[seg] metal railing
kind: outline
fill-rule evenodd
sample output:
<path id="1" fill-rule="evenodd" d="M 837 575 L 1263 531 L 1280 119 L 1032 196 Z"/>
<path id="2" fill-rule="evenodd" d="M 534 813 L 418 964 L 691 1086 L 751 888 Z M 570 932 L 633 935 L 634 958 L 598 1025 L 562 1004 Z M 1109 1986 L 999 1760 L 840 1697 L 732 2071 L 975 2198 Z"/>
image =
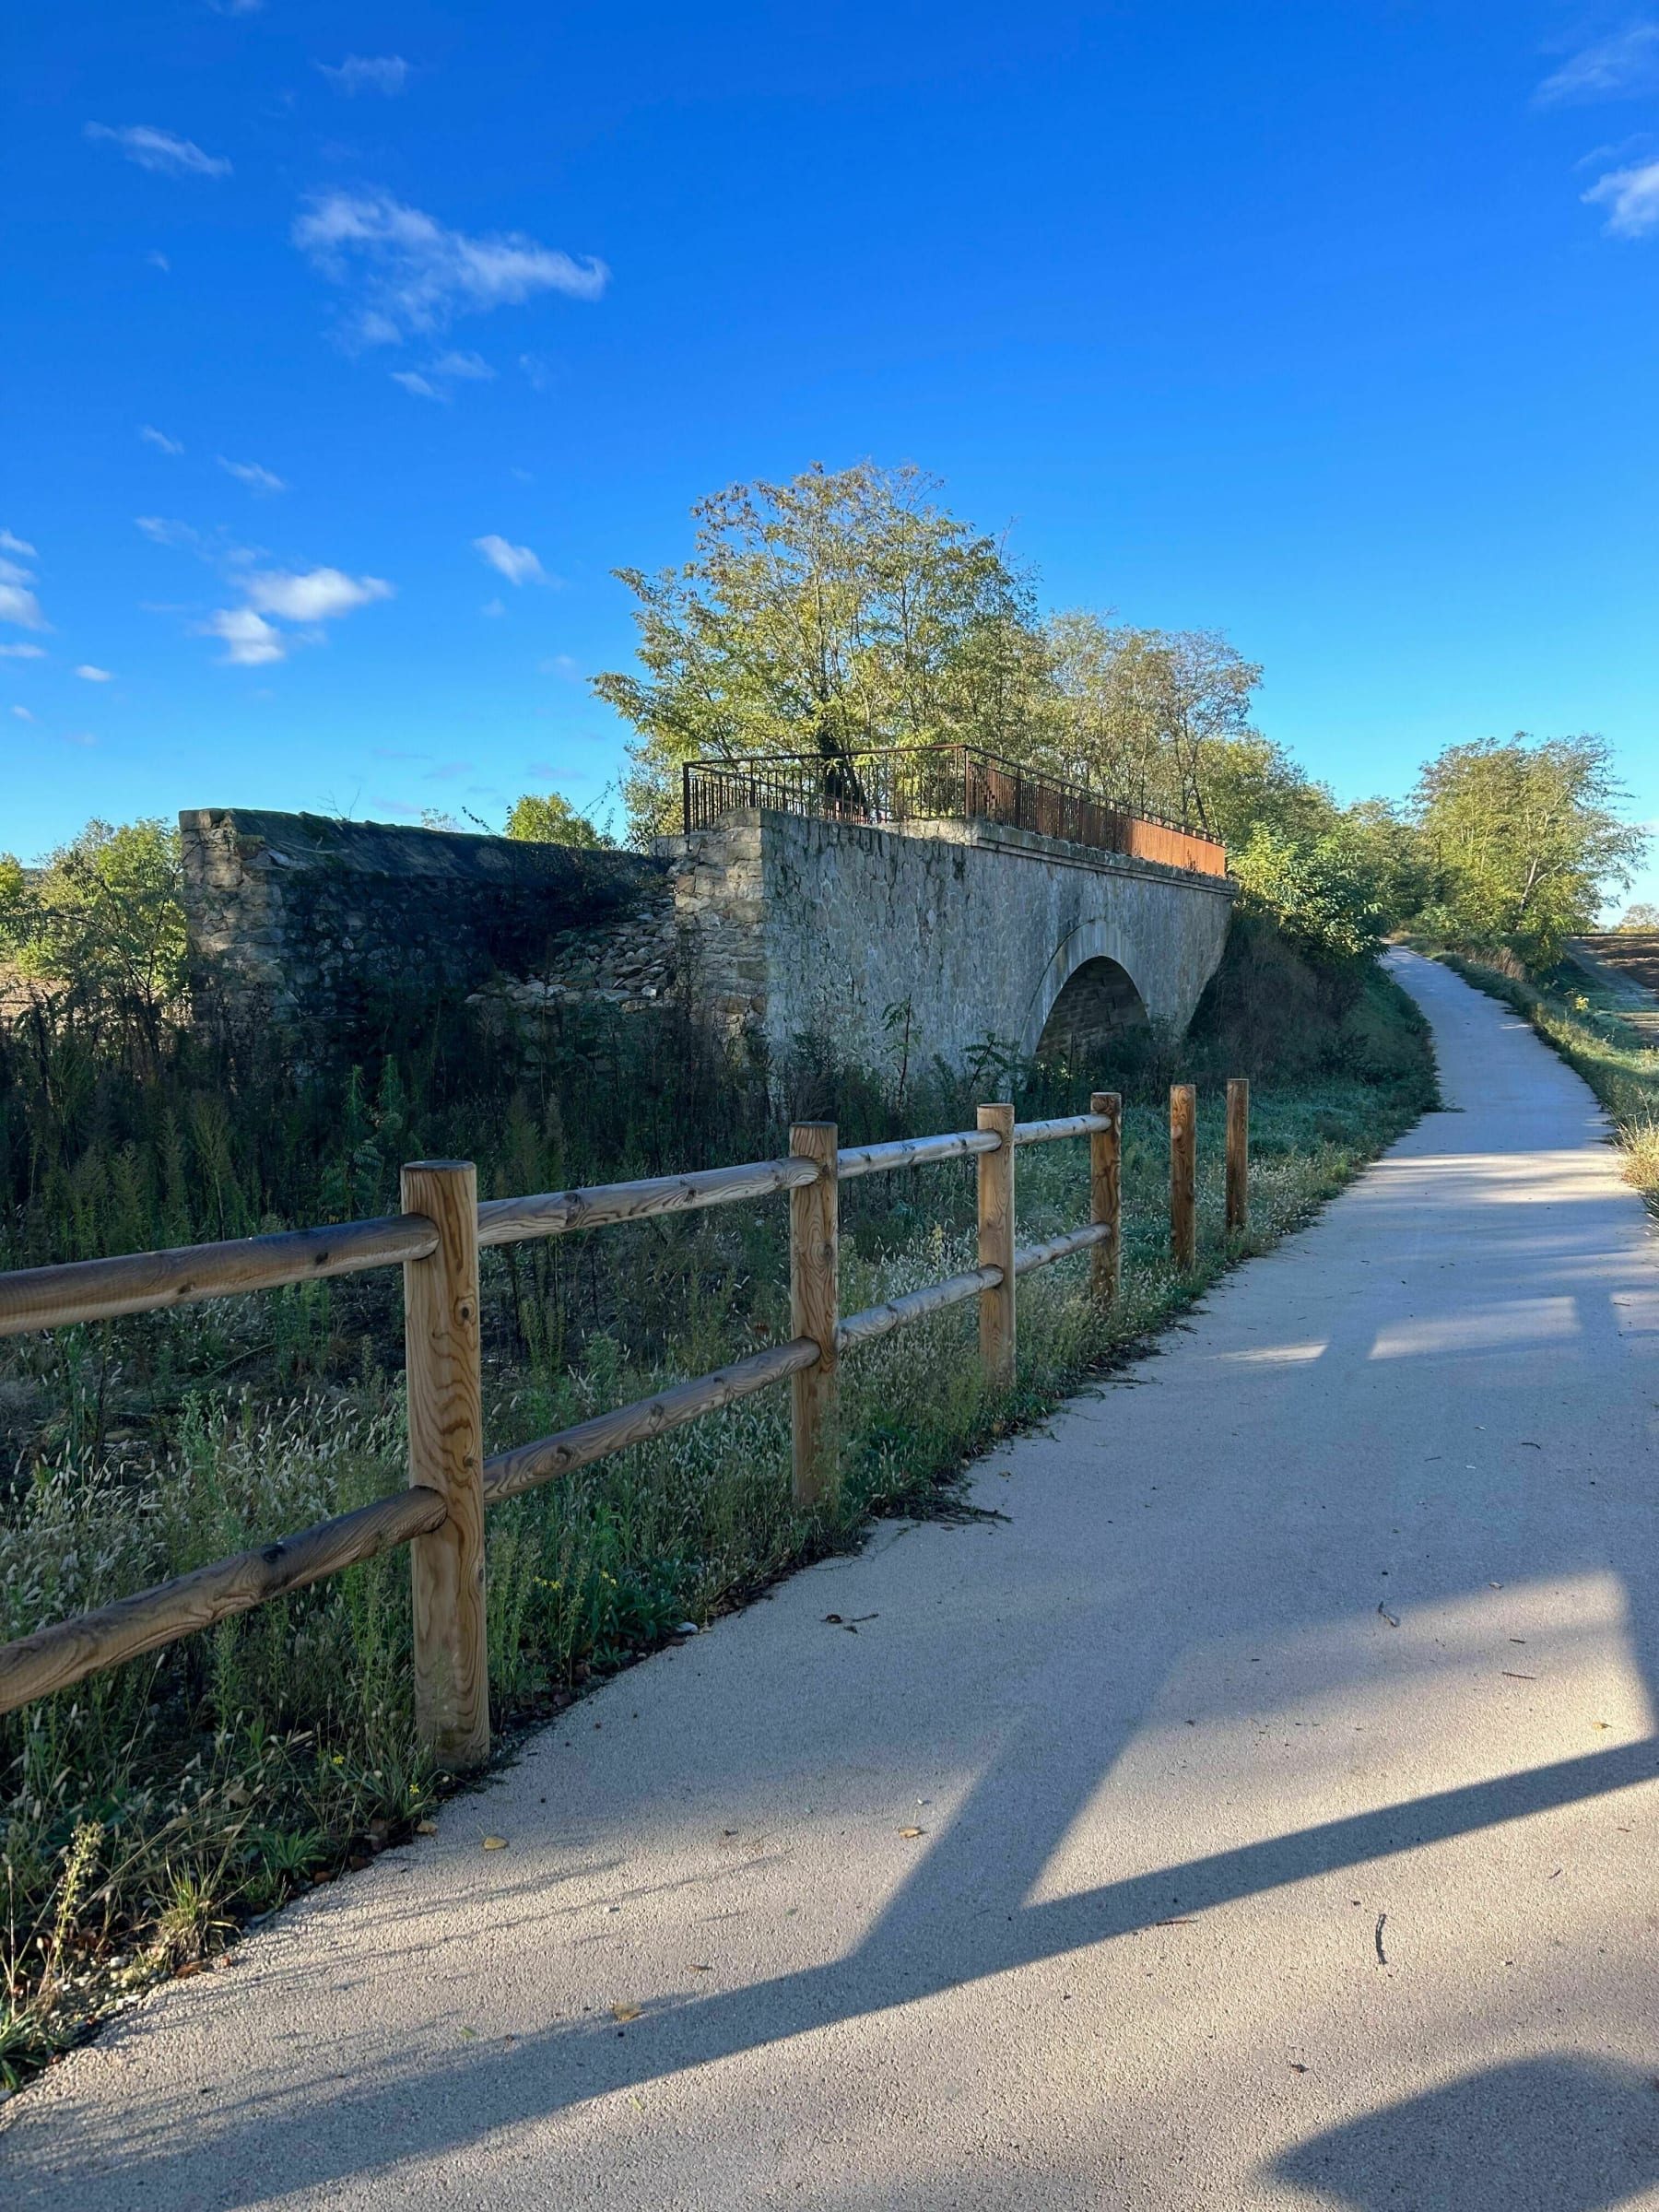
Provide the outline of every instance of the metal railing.
<path id="1" fill-rule="evenodd" d="M 402 1492 L 0 1646 L 0 1714 L 404 1543 L 412 1549 L 415 1709 L 420 1744 L 455 1772 L 481 1765 L 489 1745 L 485 1627 L 485 1509 L 790 1378 L 794 1500 L 809 1512 L 833 1495 L 839 1474 L 836 1407 L 840 1356 L 926 1315 L 975 1298 L 983 1371 L 994 1390 L 1014 1381 L 1017 1279 L 1088 1249 L 1094 1296 L 1116 1296 L 1121 1257 L 1121 1103 L 1116 1094 L 1094 1093 L 1087 1114 L 1017 1124 L 1010 1104 L 981 1106 L 975 1130 L 841 1149 L 832 1123 L 796 1124 L 786 1159 L 479 1204 L 471 1162 L 418 1162 L 403 1169 L 400 1215 L 347 1225 L 0 1274 L 0 1336 L 88 1323 L 391 1265 L 403 1266 L 409 1483 Z M 480 1249 L 754 1199 L 790 1193 L 791 1339 L 531 1443 L 486 1458 L 481 1418 Z M 864 1176 L 972 1159 L 978 1176 L 977 1266 L 846 1318 L 839 1311 L 839 1184 Z M 1090 1221 L 1037 1245 L 1015 1244 L 1015 1148 L 1084 1136 L 1090 1141 Z M 1171 1093 L 1171 1249 L 1178 1265 L 1194 1265 L 1192 1092 Z M 1242 1081 L 1229 1085 L 1228 1230 L 1243 1228 L 1247 1102 Z"/>
<path id="2" fill-rule="evenodd" d="M 888 827 L 947 820 L 983 820 L 1108 852 L 1147 858 L 1205 874 L 1225 875 L 1225 848 L 1200 824 L 1172 820 L 964 745 L 852 750 L 833 756 L 779 756 L 688 762 L 682 771 L 682 820 L 687 832 L 711 828 L 735 810 L 756 808 Z"/>

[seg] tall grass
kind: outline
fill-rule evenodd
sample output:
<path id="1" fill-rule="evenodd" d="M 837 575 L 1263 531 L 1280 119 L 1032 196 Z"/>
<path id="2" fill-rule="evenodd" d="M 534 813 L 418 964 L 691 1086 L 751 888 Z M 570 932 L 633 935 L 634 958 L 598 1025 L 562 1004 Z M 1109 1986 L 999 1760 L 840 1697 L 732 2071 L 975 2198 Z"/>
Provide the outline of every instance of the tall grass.
<path id="1" fill-rule="evenodd" d="M 1183 1046 L 1142 1038 L 1100 1068 L 1005 1070 L 1025 1113 L 1073 1110 L 1101 1085 L 1125 1089 L 1124 1295 L 1106 1312 L 1088 1298 L 1082 1258 L 1022 1284 L 1019 1372 L 1011 1394 L 986 1394 L 964 1312 L 944 1315 L 851 1354 L 843 1371 L 843 1484 L 833 1512 L 807 1521 L 790 1505 L 786 1397 L 768 1394 L 496 1510 L 488 1524 L 489 1680 L 498 1729 L 535 1720 L 688 1623 L 701 1625 L 799 1562 L 852 1541 L 870 1513 L 940 1511 L 964 1459 L 1180 1312 L 1226 1265 L 1291 1229 L 1418 1112 L 1433 1093 L 1421 1023 L 1378 971 L 1312 971 L 1269 935 L 1242 930 Z M 0 1927 L 0 2081 L 14 2080 L 125 1990 L 215 1952 L 233 1924 L 406 1832 L 442 1785 L 412 1748 L 407 1565 L 395 1554 L 79 1686 L 0 1723 L 5 1912 Z M 393 1490 L 405 1477 L 395 1286 L 367 1279 L 21 1341 L 2 1365 L 18 1468 L 0 1518 L 0 1639 Z M 203 1231 L 205 1208 L 229 1229 L 387 1205 L 397 1159 L 441 1146 L 479 1157 L 487 1190 L 525 1190 L 597 1174 L 663 1170 L 777 1148 L 791 1107 L 834 1112 L 851 1142 L 898 1133 L 880 1072 L 846 1071 L 812 1051 L 781 1076 L 721 1059 L 706 1040 L 621 1029 L 574 1041 L 532 1077 L 422 1066 L 394 1050 L 335 1082 L 336 1130 L 327 1127 L 325 1080 L 256 1070 L 259 1101 L 292 1125 L 246 1129 L 250 1092 L 215 1093 L 183 1045 L 151 1099 L 129 1096 L 93 1065 L 48 1170 L 14 1151 L 12 1251 L 42 1257 L 52 1175 L 87 1198 L 69 1246 Z M 777 1200 L 486 1254 L 487 1427 L 492 1449 L 535 1436 L 787 1331 L 786 1209 Z M 972 1177 L 953 1165 L 851 1184 L 844 1195 L 842 1310 L 852 1311 L 972 1264 Z M 1200 1080 L 1200 1264 L 1182 1277 L 1168 1263 L 1166 1082 Z M 1021 1235 L 1038 1238 L 1087 1217 L 1086 1147 L 1028 1149 L 1018 1164 Z M 1223 1234 L 1220 1074 L 1253 1076 L 1253 1227 L 1242 1245 Z M 963 1125 L 972 1096 L 939 1077 L 906 1100 L 905 1127 Z M 223 1172 L 210 1193 L 199 1167 L 216 1149 Z M 32 1130 L 38 1103 L 24 1080 L 20 1125 Z"/>

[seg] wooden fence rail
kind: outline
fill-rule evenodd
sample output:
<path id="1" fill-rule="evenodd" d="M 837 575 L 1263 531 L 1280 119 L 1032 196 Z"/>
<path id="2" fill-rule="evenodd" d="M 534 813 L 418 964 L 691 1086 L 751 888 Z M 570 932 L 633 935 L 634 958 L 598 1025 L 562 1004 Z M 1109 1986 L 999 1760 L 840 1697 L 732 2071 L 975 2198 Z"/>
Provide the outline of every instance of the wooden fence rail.
<path id="1" fill-rule="evenodd" d="M 488 1755 L 484 1538 L 486 1509 L 789 1379 L 792 1387 L 792 1483 L 796 1505 L 812 1512 L 833 1497 L 839 1471 L 840 1355 L 956 1304 L 977 1299 L 982 1370 L 994 1390 L 1012 1384 L 1017 1359 L 1017 1281 L 1034 1270 L 1088 1250 L 1092 1295 L 1110 1301 L 1121 1285 L 1121 1100 L 1096 1092 L 1088 1113 L 1019 1124 L 1006 1102 L 981 1107 L 976 1130 L 840 1149 L 832 1123 L 795 1124 L 787 1159 L 629 1182 L 478 1203 L 470 1162 L 417 1162 L 403 1169 L 401 1215 L 336 1227 L 0 1274 L 0 1335 L 86 1323 L 396 1265 L 403 1266 L 410 1486 L 395 1495 L 0 1647 L 0 1713 L 403 1544 L 411 1547 L 417 1730 L 421 1746 L 452 1772 L 477 1768 Z M 760 1197 L 789 1192 L 792 1339 L 547 1437 L 486 1459 L 481 1416 L 479 1250 Z M 957 1159 L 977 1163 L 978 1266 L 843 1319 L 839 1311 L 839 1187 L 848 1180 Z M 1090 1221 L 1036 1245 L 1016 1245 L 1015 1154 L 1025 1145 L 1084 1137 L 1090 1142 Z M 1180 1086 L 1171 1094 L 1171 1223 L 1176 1265 L 1194 1265 L 1194 1094 Z M 1229 1085 L 1227 1227 L 1243 1227 L 1248 1094 L 1242 1080 Z"/>

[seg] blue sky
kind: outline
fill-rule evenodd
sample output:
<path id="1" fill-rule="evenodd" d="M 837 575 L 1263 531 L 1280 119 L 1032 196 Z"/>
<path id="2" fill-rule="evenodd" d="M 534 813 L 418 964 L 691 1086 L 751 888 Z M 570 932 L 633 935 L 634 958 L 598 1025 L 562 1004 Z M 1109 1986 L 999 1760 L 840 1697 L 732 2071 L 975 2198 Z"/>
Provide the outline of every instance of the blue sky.
<path id="1" fill-rule="evenodd" d="M 1655 347 L 1659 323 L 1659 17 L 1529 4 L 1070 5 L 453 6 L 95 0 L 15 13 L 6 35 L 6 457 L 0 489 L 0 848 L 38 853 L 85 820 L 235 803 L 415 819 L 429 806 L 497 820 L 518 791 L 554 784 L 588 806 L 617 776 L 624 731 L 582 680 L 631 655 L 628 596 L 608 571 L 681 556 L 689 502 L 732 480 L 872 456 L 936 470 L 951 504 L 1038 566 L 1048 604 L 1109 606 L 1136 622 L 1220 627 L 1267 669 L 1259 719 L 1344 796 L 1404 792 L 1427 753 L 1481 735 L 1601 729 L 1618 747 L 1639 815 L 1659 818 Z"/>

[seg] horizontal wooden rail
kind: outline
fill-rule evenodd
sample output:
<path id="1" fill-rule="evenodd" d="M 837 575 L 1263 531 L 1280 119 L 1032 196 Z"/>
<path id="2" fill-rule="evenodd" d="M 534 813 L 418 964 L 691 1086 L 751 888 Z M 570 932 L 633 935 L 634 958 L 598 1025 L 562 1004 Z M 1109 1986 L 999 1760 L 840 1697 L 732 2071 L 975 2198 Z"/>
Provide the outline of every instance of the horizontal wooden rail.
<path id="1" fill-rule="evenodd" d="M 817 1181 L 817 1170 L 807 1161 L 782 1159 L 758 1163 L 535 1195 L 485 1201 L 478 1206 L 479 1245 L 499 1245 L 750 1199 Z"/>
<path id="2" fill-rule="evenodd" d="M 1106 1117 L 1092 1112 L 1072 1116 L 1016 1124 L 1014 1130 L 1014 1142 L 1017 1147 L 1104 1133 L 1110 1125 Z"/>
<path id="3" fill-rule="evenodd" d="M 482 1473 L 486 1505 L 499 1503 L 630 1445 L 645 1442 L 818 1362 L 818 1344 L 805 1337 L 750 1355 L 709 1375 L 670 1387 L 656 1394 L 487 1460 Z"/>
<path id="4" fill-rule="evenodd" d="M 351 1512 L 319 1524 L 297 1535 L 233 1557 L 0 1647 L 0 1712 L 5 1712 L 276 1596 L 305 1586 L 437 1528 L 445 1518 L 445 1500 L 434 1491 L 412 1487 Z"/>
<path id="5" fill-rule="evenodd" d="M 998 1267 L 980 1267 L 851 1315 L 840 1324 L 837 1342 L 843 1348 L 871 1341 L 920 1318 L 968 1300 L 982 1290 L 1000 1286 L 1003 1272 Z"/>
<path id="6" fill-rule="evenodd" d="M 975 1130 L 842 1149 L 838 1152 L 838 1179 L 842 1182 L 871 1173 L 907 1169 L 950 1159 L 963 1159 L 999 1148 L 1001 1139 L 994 1134 Z"/>
<path id="7" fill-rule="evenodd" d="M 1018 1248 L 1015 1259 L 1015 1274 L 1021 1276 L 1075 1253 L 1109 1241 L 1112 1233 L 1110 1224 L 1087 1224 L 1038 1245 Z"/>
<path id="8" fill-rule="evenodd" d="M 427 1258 L 437 1247 L 434 1224 L 420 1217 L 404 1215 L 223 1242 L 53 1265 L 0 1275 L 0 1335 L 112 1318 Z"/>
<path id="9" fill-rule="evenodd" d="M 1088 1113 L 1017 1124 L 1009 1103 L 981 1107 L 979 1129 L 837 1150 L 831 1124 L 796 1124 L 789 1159 L 477 1204 L 469 1164 L 430 1161 L 405 1169 L 405 1214 L 379 1219 L 0 1275 L 0 1335 L 104 1319 L 399 1264 L 405 1265 L 412 1482 L 406 1491 L 0 1647 L 0 1713 L 405 1543 L 416 1546 L 418 1735 L 455 1771 L 480 1763 L 488 1747 L 479 1630 L 465 1636 L 469 1606 L 483 1619 L 482 1509 L 653 1438 L 792 1377 L 795 1503 L 804 1512 L 833 1500 L 839 1459 L 836 1368 L 840 1352 L 971 1299 L 979 1300 L 982 1367 L 994 1391 L 1015 1379 L 1015 1279 L 1070 1254 L 1094 1251 L 1090 1290 L 1101 1300 L 1115 1296 L 1119 1264 L 1121 1100 L 1097 1092 Z M 479 1464 L 477 1249 L 756 1198 L 791 1190 L 792 1339 Z M 968 1158 L 978 1159 L 979 1266 L 840 1320 L 837 1312 L 838 1183 L 864 1175 Z M 1014 1245 L 1014 1147 L 1088 1135 L 1090 1139 L 1090 1223 L 1030 1247 Z M 1230 1085 L 1229 1223 L 1244 1220 L 1244 1085 Z M 1191 1210 L 1193 1091 L 1177 1090 L 1173 1195 Z"/>

